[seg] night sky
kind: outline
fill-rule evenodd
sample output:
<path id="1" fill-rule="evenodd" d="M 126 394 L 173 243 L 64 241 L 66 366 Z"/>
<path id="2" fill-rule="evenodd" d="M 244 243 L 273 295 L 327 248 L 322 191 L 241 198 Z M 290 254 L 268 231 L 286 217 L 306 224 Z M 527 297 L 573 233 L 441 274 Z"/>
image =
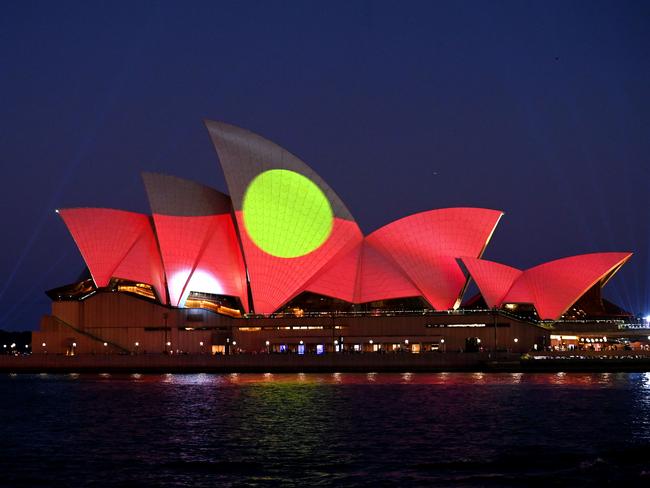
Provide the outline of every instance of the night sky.
<path id="1" fill-rule="evenodd" d="M 573 254 L 602 251 L 633 251 L 635 255 L 605 289 L 605 295 L 633 313 L 649 313 L 650 223 L 650 2 L 487 2 L 324 1 L 320 2 L 1 2 L 0 6 L 0 208 L 4 220 L 0 249 L 0 329 L 35 329 L 50 303 L 43 291 L 75 281 L 85 264 L 54 208 L 93 206 L 149 212 L 140 171 L 160 172 L 197 180 L 225 191 L 225 183 L 202 120 L 207 117 L 245 127 L 282 145 L 308 163 L 336 190 L 366 233 L 413 212 L 452 206 L 479 206 L 506 211 L 484 257 L 521 268 Z"/>

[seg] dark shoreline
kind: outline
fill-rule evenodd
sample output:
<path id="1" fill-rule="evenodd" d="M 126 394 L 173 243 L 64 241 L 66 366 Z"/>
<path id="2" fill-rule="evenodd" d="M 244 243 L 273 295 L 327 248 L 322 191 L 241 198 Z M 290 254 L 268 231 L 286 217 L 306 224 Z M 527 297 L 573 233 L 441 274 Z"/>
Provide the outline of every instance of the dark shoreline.
<path id="1" fill-rule="evenodd" d="M 190 355 L 167 356 L 162 354 L 150 355 L 109 355 L 103 356 L 83 355 L 72 357 L 56 355 L 0 356 L 0 372 L 7 373 L 229 373 L 312 373 L 347 372 L 554 372 L 650 372 L 650 356 L 640 356 L 632 354 L 614 357 L 600 356 L 577 358 L 561 357 L 550 357 L 546 359 L 534 359 L 522 358 L 517 354 L 501 353 L 495 359 L 487 353 L 441 353 L 437 354 L 349 354 L 314 356 L 307 356 L 272 354 L 243 354 L 228 356 Z"/>

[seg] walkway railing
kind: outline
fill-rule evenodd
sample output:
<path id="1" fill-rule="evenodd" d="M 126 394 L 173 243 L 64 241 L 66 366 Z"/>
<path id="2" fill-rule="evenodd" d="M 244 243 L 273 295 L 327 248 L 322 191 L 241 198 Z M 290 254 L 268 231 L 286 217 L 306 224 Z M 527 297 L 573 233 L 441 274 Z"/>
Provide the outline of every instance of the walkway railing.
<path id="1" fill-rule="evenodd" d="M 121 352 L 129 354 L 132 352 L 130 350 L 114 342 L 105 339 L 95 335 L 89 332 L 74 326 L 70 324 L 55 316 L 52 316 L 55 322 L 64 326 L 71 329 L 76 332 L 102 344 L 106 343 L 107 344 Z"/>

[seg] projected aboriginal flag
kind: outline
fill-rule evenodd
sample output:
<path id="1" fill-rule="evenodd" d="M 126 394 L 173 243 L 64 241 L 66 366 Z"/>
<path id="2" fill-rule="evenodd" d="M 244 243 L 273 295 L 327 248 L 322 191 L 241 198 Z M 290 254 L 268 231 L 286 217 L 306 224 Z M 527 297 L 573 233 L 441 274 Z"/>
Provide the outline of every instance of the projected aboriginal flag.
<path id="1" fill-rule="evenodd" d="M 230 196 L 207 186 L 172 176 L 147 173 L 143 176 L 153 216 L 110 209 L 61 209 L 60 213 L 82 253 L 97 288 L 107 287 L 113 277 L 153 285 L 160 301 L 175 307 L 196 307 L 195 299 L 186 303 L 187 298 L 206 295 L 238 299 L 243 310 L 272 315 L 302 292 L 316 293 L 357 305 L 400 298 L 421 297 L 436 311 L 459 308 L 470 276 L 475 280 L 487 306 L 491 308 L 520 303 L 533 305 L 543 320 L 558 320 L 576 301 L 594 287 L 601 288 L 629 258 L 631 253 L 598 253 L 559 259 L 524 271 L 480 259 L 503 213 L 498 210 L 468 207 L 447 208 L 423 211 L 393 221 L 364 237 L 347 208 L 325 181 L 301 160 L 278 145 L 247 130 L 220 122 L 205 122 L 220 159 Z"/>
<path id="2" fill-rule="evenodd" d="M 271 313 L 304 289 L 311 278 L 337 254 L 348 251 L 361 241 L 362 235 L 350 213 L 338 196 L 316 173 L 297 157 L 272 142 L 246 130 L 219 122 L 207 121 L 206 125 L 218 154 L 234 207 L 249 275 L 255 311 L 259 313 Z"/>

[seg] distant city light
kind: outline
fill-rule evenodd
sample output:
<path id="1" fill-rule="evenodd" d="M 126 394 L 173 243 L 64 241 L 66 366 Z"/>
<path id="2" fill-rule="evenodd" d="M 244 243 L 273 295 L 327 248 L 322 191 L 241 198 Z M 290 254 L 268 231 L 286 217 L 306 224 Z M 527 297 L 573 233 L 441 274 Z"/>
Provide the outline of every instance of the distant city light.
<path id="1" fill-rule="evenodd" d="M 167 346 L 171 346 L 171 342 L 168 341 L 166 344 Z"/>
<path id="2" fill-rule="evenodd" d="M 136 341 L 135 344 L 136 348 L 137 347 L 139 346 L 139 342 Z"/>
<path id="3" fill-rule="evenodd" d="M 204 342 L 202 341 L 201 340 L 199 344 L 201 347 L 204 346 Z"/>
<path id="4" fill-rule="evenodd" d="M 518 338 L 514 338 L 514 342 L 517 343 L 518 342 Z"/>
<path id="5" fill-rule="evenodd" d="M 72 344 L 72 347 L 76 347 L 77 345 L 76 341 L 75 343 L 74 341 Z"/>
<path id="6" fill-rule="evenodd" d="M 109 343 L 105 342 L 103 343 L 104 347 L 107 347 L 109 345 L 107 344 Z"/>
<path id="7" fill-rule="evenodd" d="M 44 341 L 42 344 L 42 347 L 46 347 L 46 343 Z"/>

